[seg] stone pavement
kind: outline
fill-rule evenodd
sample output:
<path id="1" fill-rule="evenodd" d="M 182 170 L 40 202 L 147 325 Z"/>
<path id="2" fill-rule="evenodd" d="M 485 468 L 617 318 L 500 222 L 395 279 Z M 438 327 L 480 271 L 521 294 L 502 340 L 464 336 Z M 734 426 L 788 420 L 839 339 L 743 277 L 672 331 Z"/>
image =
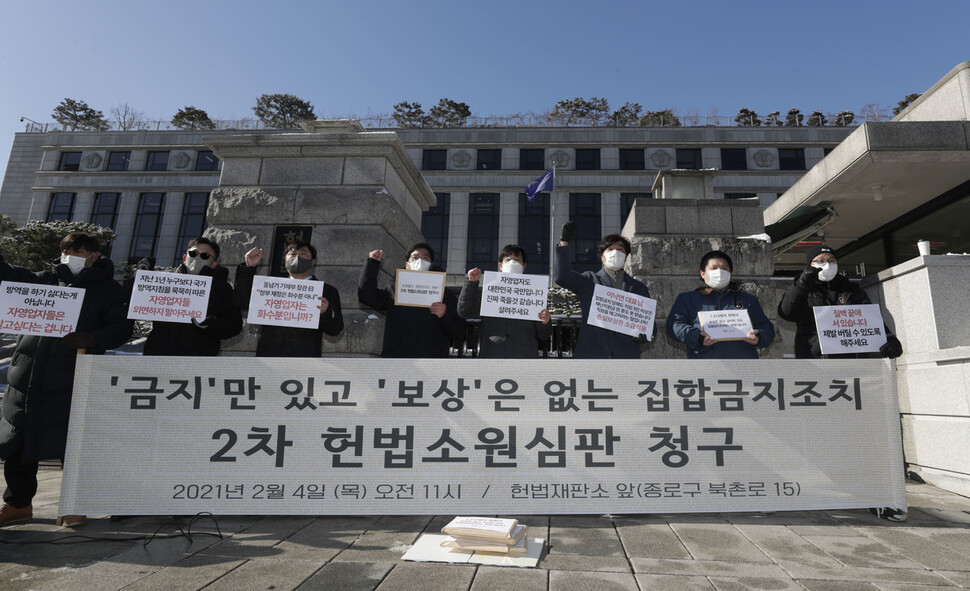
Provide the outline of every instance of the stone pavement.
<path id="1" fill-rule="evenodd" d="M 148 545 L 129 538 L 177 533 L 188 525 L 188 518 L 140 517 L 120 520 L 94 519 L 74 531 L 54 526 L 61 474 L 57 467 L 42 467 L 34 521 L 0 528 L 0 587 L 3 591 L 36 590 L 178 589 L 237 590 L 403 590 L 540 591 L 669 589 L 674 590 L 794 589 L 803 590 L 900 590 L 970 588 L 970 500 L 925 484 L 907 483 L 911 519 L 904 524 L 878 520 L 864 510 L 814 511 L 763 514 L 743 513 L 607 516 L 522 516 L 533 536 L 547 539 L 547 551 L 536 569 L 402 562 L 401 556 L 422 532 L 437 532 L 453 516 L 269 517 L 218 517 L 223 539 L 205 534 L 216 532 L 211 520 L 203 519 L 192 526 L 191 537 L 158 537 Z"/>

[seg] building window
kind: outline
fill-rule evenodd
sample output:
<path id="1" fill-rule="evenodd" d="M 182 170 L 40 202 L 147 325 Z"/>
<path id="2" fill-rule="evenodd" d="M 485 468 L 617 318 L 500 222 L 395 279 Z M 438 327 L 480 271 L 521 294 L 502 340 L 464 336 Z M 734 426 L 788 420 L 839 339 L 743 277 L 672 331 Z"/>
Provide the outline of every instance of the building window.
<path id="1" fill-rule="evenodd" d="M 446 170 L 447 154 L 447 150 L 441 149 L 425 149 L 423 151 L 422 170 Z"/>
<path id="2" fill-rule="evenodd" d="M 80 166 L 82 152 L 61 152 L 58 170 L 61 171 L 78 171 Z"/>
<path id="3" fill-rule="evenodd" d="M 477 267 L 487 270 L 495 270 L 498 253 L 499 201 L 499 193 L 470 193 L 468 232 L 467 255 L 466 265 L 469 268 Z"/>
<path id="4" fill-rule="evenodd" d="M 166 171 L 168 168 L 169 151 L 149 151 L 147 160 L 146 171 Z"/>
<path id="5" fill-rule="evenodd" d="M 623 149 L 621 148 L 619 152 L 619 168 L 622 170 L 645 170 L 645 154 L 643 149 Z"/>
<path id="6" fill-rule="evenodd" d="M 573 240 L 570 244 L 573 270 L 580 272 L 589 271 L 598 271 L 602 265 L 597 252 L 598 245 L 602 237 L 601 218 L 601 206 L 600 193 L 574 193 L 569 195 L 570 201 L 570 219 L 576 223 L 576 232 Z"/>
<path id="7" fill-rule="evenodd" d="M 185 194 L 180 225 L 178 243 L 180 248 L 194 238 L 201 236 L 207 226 L 205 217 L 210 193 L 198 192 L 191 192 Z M 181 261 L 181 250 L 176 255 L 173 265 L 177 266 Z"/>
<path id="8" fill-rule="evenodd" d="M 702 169 L 702 164 L 701 149 L 697 148 L 683 149 L 679 147 L 676 151 L 677 164 L 675 168 L 682 169 Z"/>
<path id="9" fill-rule="evenodd" d="M 636 199 L 641 198 L 645 198 L 649 199 L 652 198 L 652 193 L 621 193 L 621 212 L 620 223 L 622 228 L 634 206 Z"/>
<path id="10" fill-rule="evenodd" d="M 102 227 L 114 229 L 120 200 L 120 193 L 97 193 L 95 196 L 94 205 L 91 218 L 91 223 Z M 109 242 L 102 247 L 104 256 L 110 257 L 113 242 Z"/>
<path id="11" fill-rule="evenodd" d="M 435 261 L 437 269 L 441 271 L 447 271 L 447 258 L 450 206 L 450 193 L 435 193 L 437 203 L 422 214 L 421 230 L 426 242 L 435 250 Z"/>
<path id="12" fill-rule="evenodd" d="M 131 153 L 129 150 L 124 152 L 111 152 L 109 155 L 106 170 L 109 171 L 127 171 L 129 165 Z"/>
<path id="13" fill-rule="evenodd" d="M 76 193 L 62 192 L 52 193 L 46 220 L 47 221 L 71 221 L 73 216 Z"/>
<path id="14" fill-rule="evenodd" d="M 741 199 L 756 198 L 758 194 L 749 192 L 738 192 L 734 193 L 725 193 L 724 196 L 725 199 Z"/>
<path id="15" fill-rule="evenodd" d="M 575 170 L 600 170 L 600 149 L 576 149 L 575 166 Z"/>
<path id="16" fill-rule="evenodd" d="M 721 148 L 721 170 L 747 170 L 746 150 L 742 148 Z"/>
<path id="17" fill-rule="evenodd" d="M 544 149 L 519 149 L 520 161 L 519 168 L 522 170 L 545 170 Z"/>
<path id="18" fill-rule="evenodd" d="M 501 149 L 477 149 L 477 170 L 501 170 L 501 165 L 502 153 Z"/>
<path id="19" fill-rule="evenodd" d="M 788 149 L 778 148 L 779 166 L 780 170 L 805 170 L 805 162 L 804 149 L 800 148 L 794 149 Z"/>
<path id="20" fill-rule="evenodd" d="M 550 217 L 549 194 L 541 193 L 530 199 L 522 192 L 519 196 L 518 243 L 527 253 L 528 261 L 527 274 L 549 274 L 550 252 Z"/>
<path id="21" fill-rule="evenodd" d="M 133 264 L 145 257 L 154 256 L 164 208 L 165 193 L 142 193 L 139 197 L 139 201 L 128 260 Z"/>
<path id="22" fill-rule="evenodd" d="M 212 151 L 198 151 L 195 167 L 195 171 L 218 171 L 219 161 Z"/>

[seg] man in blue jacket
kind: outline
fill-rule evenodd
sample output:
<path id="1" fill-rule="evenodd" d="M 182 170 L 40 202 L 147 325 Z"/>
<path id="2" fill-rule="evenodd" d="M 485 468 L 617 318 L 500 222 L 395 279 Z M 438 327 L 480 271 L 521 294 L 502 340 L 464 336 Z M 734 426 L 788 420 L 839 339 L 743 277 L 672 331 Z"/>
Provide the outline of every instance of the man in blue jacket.
<path id="1" fill-rule="evenodd" d="M 647 297 L 651 297 L 647 286 L 623 272 L 626 257 L 631 253 L 631 242 L 617 233 L 605 236 L 597 247 L 603 266 L 598 272 L 589 271 L 580 273 L 571 269 L 568 244 L 575 232 L 575 224 L 571 221 L 563 226 L 559 244 L 555 250 L 555 282 L 574 293 L 579 299 L 582 312 L 582 321 L 573 358 L 581 359 L 640 359 L 640 343 L 645 341 L 645 336 L 637 338 L 588 324 L 593 295 L 597 284 Z"/>
<path id="2" fill-rule="evenodd" d="M 689 359 L 758 359 L 758 348 L 765 348 L 773 341 L 775 334 L 774 327 L 764 313 L 756 297 L 743 291 L 739 285 L 732 280 L 733 263 L 729 255 L 716 249 L 704 255 L 700 262 L 700 276 L 705 284 L 692 291 L 679 294 L 669 313 L 667 321 L 667 332 L 670 337 L 686 345 Z M 711 339 L 709 335 L 702 331 L 698 311 L 737 310 L 747 310 L 753 328 L 743 340 L 731 341 Z"/>

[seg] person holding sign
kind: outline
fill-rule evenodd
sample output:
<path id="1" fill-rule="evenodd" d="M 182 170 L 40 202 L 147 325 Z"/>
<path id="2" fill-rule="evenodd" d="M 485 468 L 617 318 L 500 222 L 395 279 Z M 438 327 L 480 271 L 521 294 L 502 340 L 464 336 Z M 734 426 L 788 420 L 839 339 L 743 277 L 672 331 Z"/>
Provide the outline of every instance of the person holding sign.
<path id="1" fill-rule="evenodd" d="M 483 273 L 481 269 L 475 268 L 468 271 L 466 284 L 461 291 L 458 301 L 458 314 L 462 319 L 481 318 L 479 344 L 479 357 L 489 359 L 535 359 L 541 343 L 548 341 L 551 337 L 550 312 L 544 307 L 534 319 L 488 316 L 480 316 L 482 293 L 479 283 Z M 527 252 L 520 246 L 511 244 L 504 247 L 499 256 L 499 268 L 502 274 L 523 274 L 527 264 Z"/>
<path id="2" fill-rule="evenodd" d="M 323 293 L 317 306 L 320 312 L 319 324 L 315 327 L 308 326 L 304 328 L 266 324 L 260 326 L 256 350 L 256 357 L 321 357 L 323 335 L 338 336 L 344 327 L 338 290 L 329 283 L 323 283 Z M 285 245 L 284 266 L 290 278 L 295 280 L 320 281 L 313 273 L 317 257 L 317 251 L 309 242 L 298 240 Z M 256 267 L 262 260 L 263 249 L 254 248 L 246 253 L 244 262 L 237 267 L 235 293 L 237 305 L 244 310 L 249 308 Z"/>
<path id="3" fill-rule="evenodd" d="M 775 334 L 774 328 L 754 295 L 745 292 L 732 279 L 733 263 L 729 255 L 717 249 L 704 255 L 700 262 L 700 276 L 705 284 L 693 291 L 678 294 L 667 318 L 667 332 L 670 337 L 686 345 L 689 359 L 758 359 L 758 348 L 765 348 L 773 341 Z M 724 314 L 709 314 L 720 311 Z"/>
<path id="4" fill-rule="evenodd" d="M 832 248 L 823 243 L 808 250 L 806 255 L 807 263 L 806 269 L 798 276 L 784 294 L 778 306 L 778 313 L 781 318 L 796 323 L 796 332 L 794 342 L 794 351 L 796 358 L 818 359 L 823 357 L 819 341 L 813 308 L 817 306 L 852 305 L 871 304 L 870 299 L 860 287 L 838 272 L 837 258 Z M 887 343 L 882 346 L 877 354 L 850 354 L 826 356 L 836 358 L 881 357 L 896 358 L 902 354 L 901 342 L 886 329 Z"/>
<path id="5" fill-rule="evenodd" d="M 179 323 L 154 321 L 152 330 L 147 337 L 144 348 L 144 355 L 191 356 L 218 356 L 221 346 L 221 340 L 237 336 L 242 330 L 241 312 L 234 302 L 234 292 L 228 281 L 228 270 L 218 264 L 220 250 L 218 244 L 204 237 L 199 237 L 190 241 L 175 273 L 213 277 L 205 317 L 202 321 L 192 318 L 191 323 Z"/>
<path id="6" fill-rule="evenodd" d="M 555 250 L 555 281 L 561 286 L 575 293 L 579 299 L 582 312 L 582 326 L 579 333 L 573 358 L 580 359 L 640 359 L 640 343 L 647 341 L 645 335 L 635 338 L 588 323 L 595 289 L 597 284 L 650 298 L 649 290 L 646 285 L 626 274 L 623 269 L 625 261 L 631 250 L 630 241 L 618 234 L 612 234 L 603 238 L 598 247 L 598 252 L 603 265 L 601 271 L 579 273 L 571 269 L 568 244 L 575 233 L 575 223 L 570 221 L 563 225 L 559 245 Z"/>
<path id="7" fill-rule="evenodd" d="M 0 426 L 0 456 L 3 460 L 6 485 L 0 510 L 0 525 L 32 518 L 32 501 L 37 489 L 38 461 L 50 459 L 64 459 L 77 355 L 79 350 L 93 355 L 123 345 L 131 335 L 133 323 L 126 318 L 125 291 L 115 280 L 113 262 L 100 255 L 100 244 L 96 238 L 83 233 L 72 233 L 61 239 L 61 262 L 51 270 L 35 273 L 23 267 L 13 267 L 0 258 L 0 281 L 83 288 L 83 298 L 75 331 L 61 337 L 23 335 L 19 336 L 7 376 L 8 386 L 3 396 Z M 84 521 L 83 515 L 58 518 L 58 525 L 78 525 Z"/>
<path id="8" fill-rule="evenodd" d="M 443 290 L 442 301 L 432 303 L 427 307 L 396 304 L 394 286 L 378 289 L 378 275 L 383 257 L 383 250 L 370 251 L 361 274 L 358 287 L 358 299 L 361 304 L 386 313 L 381 357 L 392 358 L 448 358 L 451 341 L 464 338 L 465 323 L 457 314 L 457 298 L 447 289 Z M 403 269 L 420 272 L 430 271 L 434 258 L 434 252 L 431 246 L 425 243 L 417 243 L 408 250 Z"/>

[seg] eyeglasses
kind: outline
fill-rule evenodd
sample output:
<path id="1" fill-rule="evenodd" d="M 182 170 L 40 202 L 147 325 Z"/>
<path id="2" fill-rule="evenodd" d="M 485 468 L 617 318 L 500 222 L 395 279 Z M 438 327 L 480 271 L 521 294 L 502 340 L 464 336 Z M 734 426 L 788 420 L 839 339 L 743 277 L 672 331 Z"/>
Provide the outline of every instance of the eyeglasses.
<path id="1" fill-rule="evenodd" d="M 205 252 L 201 252 L 195 249 L 191 249 L 186 252 L 190 258 L 194 258 L 197 256 L 203 260 L 208 260 L 214 256 L 209 253 Z"/>

